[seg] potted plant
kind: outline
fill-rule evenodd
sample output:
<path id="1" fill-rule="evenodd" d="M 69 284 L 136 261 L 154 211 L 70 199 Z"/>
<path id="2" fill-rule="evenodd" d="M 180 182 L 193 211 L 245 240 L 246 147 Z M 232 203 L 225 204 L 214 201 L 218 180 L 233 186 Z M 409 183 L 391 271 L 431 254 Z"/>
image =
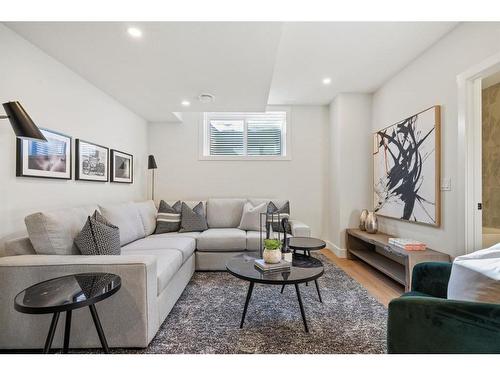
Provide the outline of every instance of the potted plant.
<path id="1" fill-rule="evenodd" d="M 264 245 L 263 258 L 265 262 L 265 263 L 269 263 L 273 264 L 278 263 L 280 262 L 282 257 L 281 248 L 281 241 L 280 241 L 276 239 L 265 239 L 264 241 Z"/>

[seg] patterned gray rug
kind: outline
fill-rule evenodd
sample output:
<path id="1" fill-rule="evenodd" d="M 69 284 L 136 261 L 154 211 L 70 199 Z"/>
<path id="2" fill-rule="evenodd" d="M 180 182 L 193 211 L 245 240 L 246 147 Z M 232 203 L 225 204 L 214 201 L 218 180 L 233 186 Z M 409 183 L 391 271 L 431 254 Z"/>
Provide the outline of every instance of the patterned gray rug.
<path id="1" fill-rule="evenodd" d="M 235 353 L 290 353 L 303 354 L 336 353 L 386 353 L 386 329 L 387 309 L 368 294 L 366 290 L 323 256 L 318 254 L 325 266 L 325 273 L 319 280 L 324 304 L 318 301 L 314 283 L 300 286 L 310 332 L 305 334 L 294 287 L 289 285 L 281 295 L 280 286 L 256 284 L 248 310 L 244 328 L 240 329 L 239 324 L 247 290 L 249 284 L 224 272 L 197 272 L 194 276 L 148 348 L 141 350 L 113 350 L 114 353 L 157 353 L 161 354 L 198 353 L 228 354 Z"/>

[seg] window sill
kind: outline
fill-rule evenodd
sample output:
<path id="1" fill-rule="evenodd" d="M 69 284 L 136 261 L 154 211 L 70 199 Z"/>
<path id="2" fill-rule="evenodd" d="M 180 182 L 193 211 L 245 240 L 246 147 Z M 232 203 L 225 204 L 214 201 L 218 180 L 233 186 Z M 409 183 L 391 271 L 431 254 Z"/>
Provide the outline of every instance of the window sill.
<path id="1" fill-rule="evenodd" d="M 292 160 L 291 156 L 199 156 L 198 160 L 201 161 L 290 161 Z"/>

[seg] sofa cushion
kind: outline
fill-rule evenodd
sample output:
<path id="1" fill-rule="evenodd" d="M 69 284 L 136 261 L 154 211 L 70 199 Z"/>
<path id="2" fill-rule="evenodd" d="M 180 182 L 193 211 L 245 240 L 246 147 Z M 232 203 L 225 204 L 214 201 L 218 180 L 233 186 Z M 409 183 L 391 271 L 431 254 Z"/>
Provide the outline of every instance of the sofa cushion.
<path id="1" fill-rule="evenodd" d="M 110 223 L 96 210 L 93 215 L 88 217 L 87 221 L 82 230 L 75 238 L 75 243 L 82 255 L 120 255 L 120 241 L 119 228 Z"/>
<path id="2" fill-rule="evenodd" d="M 267 205 L 268 220 L 271 225 L 274 232 L 283 232 L 283 227 L 281 222 L 284 218 L 289 219 L 290 215 L 290 205 L 288 201 L 282 206 L 278 206 L 272 201 Z M 288 233 L 292 233 L 289 226 L 285 228 Z"/>
<path id="3" fill-rule="evenodd" d="M 468 301 L 500 304 L 500 243 L 489 248 L 458 257 L 454 260 L 450 277 L 447 294 L 448 299 L 463 300 Z"/>
<path id="4" fill-rule="evenodd" d="M 266 216 L 261 214 L 267 213 L 267 206 L 265 202 L 262 203 L 254 207 L 250 202 L 244 204 L 242 216 L 238 228 L 243 230 L 252 231 L 259 231 L 261 226 L 265 229 L 265 224 Z"/>
<path id="5" fill-rule="evenodd" d="M 176 232 L 180 230 L 181 222 L 181 211 L 182 205 L 181 201 L 177 201 L 173 206 L 171 206 L 163 200 L 161 200 L 158 210 L 157 217 L 157 221 L 156 225 L 155 234 L 158 234 L 172 232 Z"/>
<path id="6" fill-rule="evenodd" d="M 128 203 L 124 203 L 111 205 L 99 206 L 102 215 L 110 222 L 117 226 L 120 230 L 120 242 L 122 246 L 127 244 L 140 238 L 145 238 L 145 230 L 137 207 L 134 203 L 130 202 Z"/>
<path id="7" fill-rule="evenodd" d="M 191 238 L 197 240 L 201 233 L 202 232 L 168 232 L 170 233 L 155 234 L 155 236 L 165 238 L 173 238 L 180 237 Z"/>
<path id="8" fill-rule="evenodd" d="M 181 212 L 181 227 L 179 231 L 180 233 L 184 232 L 203 231 L 208 229 L 203 203 L 199 202 L 194 208 L 190 208 L 187 204 L 183 202 Z"/>
<path id="9" fill-rule="evenodd" d="M 246 249 L 250 251 L 259 251 L 260 243 L 260 232 L 258 231 L 247 231 L 246 234 L 246 238 L 247 242 Z M 265 237 L 265 231 L 262 238 L 264 239 Z"/>
<path id="10" fill-rule="evenodd" d="M 246 249 L 246 232 L 236 228 L 211 228 L 201 233 L 197 241 L 197 249 L 200 251 L 240 251 Z"/>
<path id="11" fill-rule="evenodd" d="M 133 242 L 123 247 L 124 250 L 141 250 L 145 251 L 150 250 L 164 250 L 165 252 L 172 251 L 178 251 L 182 254 L 183 262 L 185 262 L 194 252 L 196 248 L 196 243 L 195 239 L 188 237 L 166 237 L 162 234 L 157 235 L 152 235 L 142 239 Z"/>
<path id="12" fill-rule="evenodd" d="M 152 200 L 147 200 L 149 201 L 139 202 L 135 203 L 140 215 L 143 225 L 144 231 L 146 236 L 151 235 L 155 231 L 156 225 L 156 220 L 157 210 L 155 204 Z"/>
<path id="13" fill-rule="evenodd" d="M 232 199 L 209 199 L 207 202 L 207 220 L 209 228 L 236 228 L 240 223 L 242 216 L 243 208 L 246 202 L 246 199 L 239 199 L 236 198 Z"/>
<path id="14" fill-rule="evenodd" d="M 157 261 L 157 295 L 160 295 L 163 290 L 167 287 L 170 281 L 175 275 L 183 264 L 181 252 L 175 251 L 166 251 L 157 249 L 143 250 L 122 248 L 122 254 L 127 255 L 148 255 L 155 256 Z"/>
<path id="15" fill-rule="evenodd" d="M 87 219 L 99 207 L 95 206 L 87 206 L 83 207 L 73 208 L 34 213 L 25 218 L 25 222 L 30 240 L 37 254 L 64 255 L 80 255 L 79 251 L 74 243 L 74 239 L 82 229 Z"/>

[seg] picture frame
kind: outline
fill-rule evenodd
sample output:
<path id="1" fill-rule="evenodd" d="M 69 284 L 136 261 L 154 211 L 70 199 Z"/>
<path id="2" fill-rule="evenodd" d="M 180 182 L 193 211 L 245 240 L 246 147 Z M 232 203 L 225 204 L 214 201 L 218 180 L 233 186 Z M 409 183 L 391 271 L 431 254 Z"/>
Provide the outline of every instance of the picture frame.
<path id="1" fill-rule="evenodd" d="M 440 189 L 441 169 L 441 108 L 438 104 L 378 131 L 373 134 L 373 199 L 374 211 L 379 216 L 435 227 L 441 227 L 441 193 Z"/>
<path id="2" fill-rule="evenodd" d="M 40 128 L 40 130 L 47 140 L 47 142 L 23 139 L 18 138 L 16 142 L 16 177 L 30 177 L 69 180 L 72 180 L 72 137 L 46 128 Z"/>
<path id="3" fill-rule="evenodd" d="M 102 182 L 107 182 L 109 179 L 109 148 L 90 142 L 79 139 L 76 139 L 75 146 L 76 159 L 75 164 L 75 180 Z"/>
<path id="4" fill-rule="evenodd" d="M 133 183 L 133 155 L 113 149 L 111 151 L 111 161 L 110 165 L 111 173 L 110 181 L 117 183 Z"/>

